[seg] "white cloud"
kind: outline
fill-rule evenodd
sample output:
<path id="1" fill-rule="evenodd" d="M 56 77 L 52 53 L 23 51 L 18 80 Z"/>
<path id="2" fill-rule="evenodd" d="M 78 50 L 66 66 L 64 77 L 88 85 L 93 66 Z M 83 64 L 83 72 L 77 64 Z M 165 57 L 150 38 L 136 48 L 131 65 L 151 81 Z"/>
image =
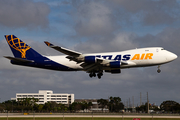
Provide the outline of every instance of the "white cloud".
<path id="1" fill-rule="evenodd" d="M 48 5 L 42 2 L 33 2 L 29 0 L 10 0 L 6 1 L 0 1 L 0 17 L 1 15 L 0 24 L 2 25 L 13 28 L 24 27 L 33 28 L 38 26 L 43 28 L 48 27 L 49 22 L 48 19 L 48 14 L 50 13 L 50 9 L 49 9 Z"/>
<path id="2" fill-rule="evenodd" d="M 110 8 L 109 8 L 103 4 L 98 2 L 93 2 L 94 1 L 90 2 L 80 4 L 80 6 L 77 6 L 77 13 L 75 15 L 76 23 L 77 23 L 75 27 L 77 34 L 81 35 L 82 36 L 101 35 L 104 35 L 108 33 L 113 31 L 115 26 L 113 17 L 111 12 L 112 12 Z"/>
<path id="3" fill-rule="evenodd" d="M 131 19 L 127 22 L 129 23 L 129 22 L 133 23 L 134 22 L 133 19 L 135 16 L 140 19 L 140 22 L 145 25 L 154 25 L 171 24 L 174 22 L 175 22 L 180 19 L 179 13 L 180 11 L 180 5 L 177 0 L 139 0 L 134 1 L 132 0 L 109 0 L 109 1 L 117 10 L 119 12 L 127 19 Z M 122 11 L 126 13 L 127 14 L 122 14 L 121 10 Z M 122 18 L 123 17 L 119 18 L 122 19 Z"/>

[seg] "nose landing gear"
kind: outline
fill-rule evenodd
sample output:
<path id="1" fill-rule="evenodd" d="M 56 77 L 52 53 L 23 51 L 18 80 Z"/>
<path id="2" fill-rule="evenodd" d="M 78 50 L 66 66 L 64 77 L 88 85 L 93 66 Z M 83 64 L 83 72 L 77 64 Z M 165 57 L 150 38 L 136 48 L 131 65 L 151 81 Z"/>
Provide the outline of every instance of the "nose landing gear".
<path id="1" fill-rule="evenodd" d="M 161 73 L 160 66 L 159 64 L 157 72 L 160 73 L 160 71 Z"/>

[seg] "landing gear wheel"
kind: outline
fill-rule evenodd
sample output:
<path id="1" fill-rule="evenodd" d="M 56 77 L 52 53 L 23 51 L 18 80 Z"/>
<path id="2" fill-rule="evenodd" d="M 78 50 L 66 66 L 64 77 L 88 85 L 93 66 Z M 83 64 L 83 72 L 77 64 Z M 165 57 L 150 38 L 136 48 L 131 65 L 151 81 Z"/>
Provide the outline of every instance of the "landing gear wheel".
<path id="1" fill-rule="evenodd" d="M 89 72 L 89 77 L 92 77 L 90 78 L 95 77 L 96 77 L 96 73 L 95 72 L 91 72 L 90 74 Z"/>
<path id="2" fill-rule="evenodd" d="M 98 75 L 98 78 L 101 79 L 101 75 Z"/>
<path id="3" fill-rule="evenodd" d="M 103 71 L 99 71 L 96 76 L 96 72 L 94 71 L 93 71 L 89 73 L 89 76 L 90 78 L 95 77 L 97 76 L 100 80 L 102 76 L 103 75 Z"/>
<path id="4" fill-rule="evenodd" d="M 159 69 L 156 71 L 159 73 L 162 71 Z"/>
<path id="5" fill-rule="evenodd" d="M 160 71 L 161 73 L 160 66 L 159 64 L 157 72 L 160 73 Z"/>
<path id="6" fill-rule="evenodd" d="M 101 79 L 101 76 L 104 74 L 101 72 L 97 74 L 98 78 Z"/>
<path id="7" fill-rule="evenodd" d="M 96 73 L 93 73 L 93 77 L 96 77 Z"/>
<path id="8" fill-rule="evenodd" d="M 90 73 L 89 76 L 91 78 L 94 76 Z"/>

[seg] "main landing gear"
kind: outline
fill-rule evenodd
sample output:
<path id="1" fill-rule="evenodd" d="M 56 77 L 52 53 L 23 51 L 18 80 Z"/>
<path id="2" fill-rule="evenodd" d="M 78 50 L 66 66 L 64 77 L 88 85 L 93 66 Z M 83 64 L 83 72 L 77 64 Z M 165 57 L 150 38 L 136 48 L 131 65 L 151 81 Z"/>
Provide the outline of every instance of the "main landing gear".
<path id="1" fill-rule="evenodd" d="M 97 73 L 97 76 L 100 80 L 103 75 L 103 72 L 101 71 Z M 96 77 L 96 73 L 95 72 L 91 72 L 89 75 L 89 77 L 92 77 L 90 78 L 95 77 Z"/>
<path id="2" fill-rule="evenodd" d="M 161 73 L 160 66 L 159 64 L 157 72 L 160 73 L 160 71 Z"/>
<path id="3" fill-rule="evenodd" d="M 96 73 L 95 72 L 91 72 L 89 75 L 89 77 L 92 77 L 90 78 L 95 77 L 96 77 Z"/>

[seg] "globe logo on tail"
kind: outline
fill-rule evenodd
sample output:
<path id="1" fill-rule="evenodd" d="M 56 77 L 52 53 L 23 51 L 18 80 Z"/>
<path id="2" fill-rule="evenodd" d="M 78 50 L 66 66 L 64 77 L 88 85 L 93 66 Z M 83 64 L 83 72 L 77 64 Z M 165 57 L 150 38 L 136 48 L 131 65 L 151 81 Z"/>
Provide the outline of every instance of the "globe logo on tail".
<path id="1" fill-rule="evenodd" d="M 21 58 L 26 58 L 26 51 L 30 49 L 32 47 L 30 47 L 25 43 L 23 42 L 18 38 L 13 35 L 7 35 L 6 38 L 7 41 L 10 46 L 14 49 L 20 52 L 21 54 Z"/>

